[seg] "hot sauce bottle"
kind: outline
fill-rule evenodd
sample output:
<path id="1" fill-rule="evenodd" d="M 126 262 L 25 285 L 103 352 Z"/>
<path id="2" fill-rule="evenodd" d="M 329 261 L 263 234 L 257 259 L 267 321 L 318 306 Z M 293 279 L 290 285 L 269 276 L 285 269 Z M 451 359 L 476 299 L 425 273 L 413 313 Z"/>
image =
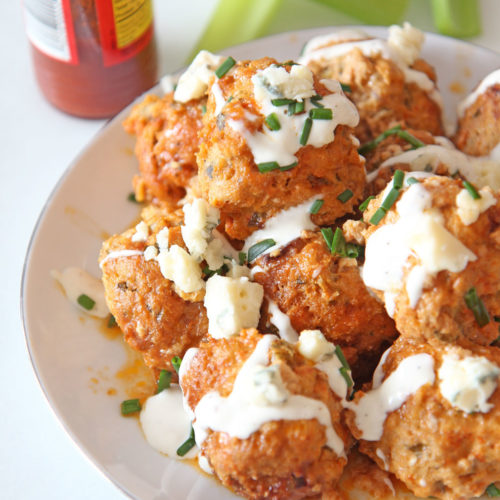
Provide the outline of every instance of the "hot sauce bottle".
<path id="1" fill-rule="evenodd" d="M 24 0 L 26 30 L 31 43 L 36 77 L 43 93 L 54 106 L 70 114 L 87 118 L 106 118 L 114 115 L 141 93 L 153 86 L 157 80 L 157 60 L 154 36 L 152 0 Z"/>

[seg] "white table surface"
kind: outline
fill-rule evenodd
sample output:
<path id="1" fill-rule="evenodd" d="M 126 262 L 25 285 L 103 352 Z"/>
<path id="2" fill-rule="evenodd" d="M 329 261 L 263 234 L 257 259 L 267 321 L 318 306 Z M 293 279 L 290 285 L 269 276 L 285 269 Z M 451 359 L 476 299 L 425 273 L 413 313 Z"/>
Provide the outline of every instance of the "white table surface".
<path id="1" fill-rule="evenodd" d="M 54 416 L 37 383 L 26 348 L 19 310 L 20 282 L 25 254 L 31 233 L 40 211 L 51 190 L 70 162 L 106 122 L 100 120 L 92 121 L 73 118 L 54 109 L 43 99 L 34 80 L 28 43 L 24 33 L 20 1 L 2 0 L 0 8 L 0 95 L 0 136 L 2 193 L 0 197 L 0 233 L 2 237 L 0 251 L 4 286 L 0 290 L 0 310 L 5 321 L 0 338 L 0 398 L 3 414 L 0 430 L 0 498 L 7 500 L 27 499 L 122 500 L 127 497 L 102 475 L 74 445 Z M 171 72 L 182 66 L 210 15 L 217 0 L 155 0 L 157 38 L 160 50 L 160 68 L 162 72 Z M 304 14 L 304 0 L 284 0 L 286 7 L 281 9 L 270 28 L 271 33 L 308 27 L 359 23 L 354 20 L 312 2 Z M 483 34 L 472 41 L 494 50 L 500 50 L 500 34 L 498 27 L 500 4 L 497 0 L 481 0 Z M 412 0 L 406 18 L 416 26 L 427 31 L 434 31 L 428 1 Z M 301 8 L 301 15 L 294 14 Z"/>

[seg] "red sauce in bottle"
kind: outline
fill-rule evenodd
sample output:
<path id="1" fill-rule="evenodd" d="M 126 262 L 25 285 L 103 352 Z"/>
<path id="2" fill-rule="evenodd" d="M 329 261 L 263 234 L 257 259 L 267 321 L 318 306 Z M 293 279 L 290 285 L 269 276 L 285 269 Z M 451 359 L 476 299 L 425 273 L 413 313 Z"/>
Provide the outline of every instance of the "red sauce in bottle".
<path id="1" fill-rule="evenodd" d="M 67 113 L 86 118 L 103 118 L 113 116 L 138 95 L 153 86 L 157 80 L 157 57 L 153 29 L 153 19 L 151 0 L 24 0 L 26 27 L 32 47 L 36 76 L 43 93 L 52 104 Z"/>

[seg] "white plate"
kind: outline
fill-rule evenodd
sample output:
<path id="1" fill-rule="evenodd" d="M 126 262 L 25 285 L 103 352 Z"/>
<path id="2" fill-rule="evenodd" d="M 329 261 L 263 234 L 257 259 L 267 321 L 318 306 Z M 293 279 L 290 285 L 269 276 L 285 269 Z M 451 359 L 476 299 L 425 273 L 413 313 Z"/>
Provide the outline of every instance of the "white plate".
<path id="1" fill-rule="evenodd" d="M 61 269 L 67 266 L 79 266 L 98 276 L 97 257 L 104 232 L 111 234 L 123 231 L 138 215 L 138 207 L 126 200 L 131 188 L 131 178 L 137 170 L 136 158 L 131 154 L 135 141 L 123 131 L 121 123 L 128 113 L 127 108 L 110 122 L 76 159 L 56 186 L 39 218 L 32 237 L 25 262 L 22 291 L 22 312 L 29 352 L 42 388 L 54 411 L 73 440 L 107 477 L 131 497 L 139 499 L 203 500 L 236 498 L 232 494 L 188 465 L 163 457 L 147 445 L 135 419 L 121 418 L 118 403 L 127 396 L 120 390 L 116 396 L 106 396 L 106 388 L 116 385 L 112 377 L 123 365 L 126 355 L 120 342 L 108 340 L 91 319 L 82 320 L 82 315 L 72 307 L 50 277 L 50 269 Z M 468 92 L 484 75 L 500 66 L 500 55 L 473 45 L 437 35 L 428 34 L 422 54 L 437 70 L 439 86 L 443 90 L 447 118 L 454 118 L 454 106 L 462 96 L 449 91 L 460 83 Z M 271 55 L 281 61 L 297 58 L 304 43 L 310 38 L 340 28 L 323 28 L 278 35 L 245 44 L 225 51 L 239 60 Z M 366 31 L 377 36 L 386 36 L 386 29 L 361 27 Z M 98 385 L 91 382 L 92 376 L 100 379 Z"/>

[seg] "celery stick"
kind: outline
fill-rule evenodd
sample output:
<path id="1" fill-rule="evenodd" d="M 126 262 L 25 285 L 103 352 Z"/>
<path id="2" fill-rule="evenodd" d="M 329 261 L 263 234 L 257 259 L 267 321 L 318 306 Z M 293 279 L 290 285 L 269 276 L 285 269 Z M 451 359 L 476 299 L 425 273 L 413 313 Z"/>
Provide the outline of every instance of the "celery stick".
<path id="1" fill-rule="evenodd" d="M 432 0 L 432 6 L 435 25 L 441 33 L 451 36 L 458 37 L 471 37 L 480 34 L 481 30 L 481 24 L 479 10 L 477 0 Z"/>

